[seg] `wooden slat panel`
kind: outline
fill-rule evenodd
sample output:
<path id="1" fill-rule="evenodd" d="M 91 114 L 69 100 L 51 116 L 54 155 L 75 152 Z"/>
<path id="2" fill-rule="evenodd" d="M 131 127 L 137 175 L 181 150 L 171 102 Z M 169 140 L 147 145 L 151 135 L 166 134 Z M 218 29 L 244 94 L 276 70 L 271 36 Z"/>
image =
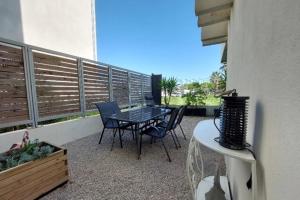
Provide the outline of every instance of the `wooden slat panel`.
<path id="1" fill-rule="evenodd" d="M 71 67 L 64 65 L 51 65 L 44 63 L 35 63 L 36 70 L 37 69 L 43 69 L 47 70 L 49 69 L 58 71 L 69 72 L 76 73 L 78 69 L 76 68 L 78 67 L 74 68 L 73 66 Z"/>
<path id="2" fill-rule="evenodd" d="M 4 103 L 0 105 L 0 112 L 5 111 L 24 110 L 26 111 L 27 109 L 27 102 L 23 103 L 19 103 L 19 102 L 17 103 Z"/>
<path id="3" fill-rule="evenodd" d="M 55 109 L 57 110 L 53 110 L 46 112 L 44 112 L 40 113 L 40 116 L 43 117 L 53 116 L 62 115 L 70 113 L 71 115 L 71 113 L 75 113 L 81 111 L 78 109 L 67 109 L 63 110 Z"/>
<path id="4" fill-rule="evenodd" d="M 23 66 L 23 60 L 22 62 L 16 61 L 12 59 L 6 59 L 0 58 L 0 66 L 3 67 L 8 66 L 6 67 L 10 66 L 21 67 Z"/>
<path id="5" fill-rule="evenodd" d="M 16 48 L 8 46 L 0 45 L 0 113 L 1 111 L 0 119 L 0 123 L 18 122 L 17 121 L 29 120 L 29 115 L 27 97 L 27 93 L 24 67 L 23 58 L 23 53 L 21 48 Z"/>
<path id="6" fill-rule="evenodd" d="M 4 59 L 11 60 L 18 62 L 22 62 L 23 61 L 23 57 L 22 53 L 18 54 L 9 53 L 9 52 L 0 51 L 0 58 Z"/>
<path id="7" fill-rule="evenodd" d="M 83 66 L 85 94 L 86 104 L 86 109 L 88 110 L 95 109 L 95 103 L 104 102 L 109 100 L 109 78 L 108 80 L 109 73 L 108 68 L 94 64 L 88 63 L 84 63 Z"/>
<path id="8" fill-rule="evenodd" d="M 48 69 L 48 70 L 36 68 L 35 73 L 36 71 L 37 76 L 38 74 L 41 75 L 47 75 L 58 76 L 69 77 L 73 77 L 78 78 L 78 74 L 77 71 L 72 72 L 72 73 L 68 71 L 55 71 L 51 69 Z M 63 67 L 62 69 L 64 70 Z"/>
<path id="9" fill-rule="evenodd" d="M 115 69 L 113 69 L 112 72 L 112 79 L 113 95 L 113 99 L 121 106 L 128 105 L 129 103 L 129 99 L 128 80 L 128 74 L 127 72 Z"/>
<path id="10" fill-rule="evenodd" d="M 140 74 L 136 74 L 132 73 L 130 77 L 131 89 L 130 93 L 131 97 L 131 102 L 134 104 L 140 104 L 142 101 L 142 76 Z"/>
<path id="11" fill-rule="evenodd" d="M 56 63 L 63 63 L 63 65 L 69 64 L 75 67 L 77 67 L 77 61 L 74 59 L 70 58 L 66 58 L 54 55 L 47 54 L 45 53 L 33 52 L 33 55 L 35 62 L 47 63 L 51 64 Z"/>
<path id="12" fill-rule="evenodd" d="M 39 86 L 43 87 L 44 86 L 58 86 L 56 85 L 63 86 L 78 86 L 78 82 L 68 82 L 64 81 L 50 80 L 36 80 L 36 85 Z"/>
<path id="13" fill-rule="evenodd" d="M 40 116 L 44 117 L 61 114 L 66 114 L 80 111 L 79 83 L 77 64 L 77 61 L 73 59 L 64 58 L 57 56 L 34 52 L 33 54 L 35 69 L 36 87 L 38 103 L 38 108 Z"/>
<path id="14" fill-rule="evenodd" d="M 15 48 L 8 46 L 0 44 L 0 50 L 1 52 L 5 52 L 18 55 L 22 55 L 22 53 L 21 48 Z"/>
<path id="15" fill-rule="evenodd" d="M 74 112 L 75 112 L 79 111 L 79 107 L 80 107 L 79 103 L 78 104 L 62 105 L 60 106 L 56 105 L 52 105 L 50 110 L 50 108 L 45 106 L 46 107 L 40 107 L 40 108 L 39 112 L 42 113 L 50 113 L 58 111 L 74 110 Z"/>
<path id="16" fill-rule="evenodd" d="M 20 73 L 24 73 L 24 69 L 20 67 L 15 67 L 12 66 L 8 67 L 0 67 L 0 71 L 1 73 L 4 72 Z"/>
<path id="17" fill-rule="evenodd" d="M 152 96 L 152 89 L 151 84 L 152 84 L 151 80 L 151 76 L 144 76 L 143 79 L 143 88 L 144 96 Z"/>

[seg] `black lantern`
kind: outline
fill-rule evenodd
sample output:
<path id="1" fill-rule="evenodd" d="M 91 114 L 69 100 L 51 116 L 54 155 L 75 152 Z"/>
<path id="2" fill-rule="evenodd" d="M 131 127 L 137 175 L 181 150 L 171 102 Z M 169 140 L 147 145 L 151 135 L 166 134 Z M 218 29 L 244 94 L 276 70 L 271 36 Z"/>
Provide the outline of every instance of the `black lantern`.
<path id="1" fill-rule="evenodd" d="M 232 149 L 237 150 L 241 150 L 247 148 L 246 137 L 247 126 L 248 104 L 247 99 L 248 101 L 249 97 L 238 96 L 235 89 L 224 93 L 221 95 L 228 94 L 232 94 L 232 96 L 221 96 L 223 103 L 220 109 L 220 129 L 216 126 L 220 133 L 220 136 L 216 139 L 221 146 Z"/>

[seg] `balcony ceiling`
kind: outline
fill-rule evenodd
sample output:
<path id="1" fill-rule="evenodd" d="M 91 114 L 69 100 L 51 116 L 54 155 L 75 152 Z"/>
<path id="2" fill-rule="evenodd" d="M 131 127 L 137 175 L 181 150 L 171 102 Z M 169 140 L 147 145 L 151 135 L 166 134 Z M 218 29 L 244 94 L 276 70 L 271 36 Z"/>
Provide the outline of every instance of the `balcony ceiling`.
<path id="1" fill-rule="evenodd" d="M 216 44 L 223 43 L 227 41 L 228 26 L 228 22 L 230 18 L 230 14 L 233 4 L 233 0 L 196 0 L 195 7 L 195 13 L 198 17 L 198 26 L 202 28 L 201 39 L 204 46 Z"/>

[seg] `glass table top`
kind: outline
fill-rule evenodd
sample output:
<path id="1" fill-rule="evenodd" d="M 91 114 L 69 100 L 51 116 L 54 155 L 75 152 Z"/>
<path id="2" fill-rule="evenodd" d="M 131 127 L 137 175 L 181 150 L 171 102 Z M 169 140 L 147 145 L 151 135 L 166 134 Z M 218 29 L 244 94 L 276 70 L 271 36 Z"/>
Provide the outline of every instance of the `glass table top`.
<path id="1" fill-rule="evenodd" d="M 153 107 L 142 107 L 144 108 L 140 108 L 119 113 L 115 114 L 108 118 L 113 119 L 115 119 L 120 121 L 136 123 L 140 123 L 145 122 L 150 120 L 167 114 L 170 113 L 171 110 L 169 109 Z"/>

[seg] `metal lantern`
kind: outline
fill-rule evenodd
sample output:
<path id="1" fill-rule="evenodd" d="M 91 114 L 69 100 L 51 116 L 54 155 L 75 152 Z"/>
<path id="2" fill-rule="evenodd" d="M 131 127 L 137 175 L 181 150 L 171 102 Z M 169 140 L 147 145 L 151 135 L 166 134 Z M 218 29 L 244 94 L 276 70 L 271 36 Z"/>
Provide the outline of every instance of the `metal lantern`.
<path id="1" fill-rule="evenodd" d="M 238 96 L 235 89 L 224 93 L 231 94 L 232 92 L 232 96 L 222 96 L 223 104 L 220 110 L 220 129 L 216 126 L 220 133 L 220 135 L 217 140 L 221 146 L 232 149 L 236 150 L 240 150 L 245 149 L 247 145 L 246 140 L 247 123 L 248 107 L 248 101 L 249 97 Z"/>

